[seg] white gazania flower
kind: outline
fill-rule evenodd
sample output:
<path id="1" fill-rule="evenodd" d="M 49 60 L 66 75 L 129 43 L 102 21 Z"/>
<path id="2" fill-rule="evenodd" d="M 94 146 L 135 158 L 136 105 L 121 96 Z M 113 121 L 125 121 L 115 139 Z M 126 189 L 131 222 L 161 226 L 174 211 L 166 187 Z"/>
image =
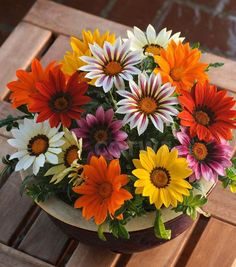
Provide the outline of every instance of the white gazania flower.
<path id="1" fill-rule="evenodd" d="M 125 90 L 121 90 L 116 92 L 124 98 L 117 103 L 118 106 L 121 106 L 117 109 L 117 113 L 121 114 L 125 114 L 123 121 L 124 124 L 130 123 L 131 129 L 137 127 L 138 133 L 140 136 L 146 129 L 150 120 L 158 131 L 163 132 L 164 128 L 164 123 L 169 123 L 173 122 L 172 116 L 175 116 L 179 113 L 174 105 L 178 104 L 178 101 L 176 97 L 172 96 L 174 92 L 175 88 L 169 83 L 162 84 L 161 75 L 152 73 L 150 77 L 147 74 L 143 73 L 138 76 L 138 85 L 133 81 L 129 81 L 129 85 L 131 92 Z"/>
<path id="2" fill-rule="evenodd" d="M 56 128 L 51 128 L 48 121 L 45 121 L 41 123 L 36 123 L 36 117 L 33 119 L 24 119 L 23 124 L 19 124 L 19 129 L 12 129 L 11 132 L 14 138 L 15 139 L 9 139 L 8 143 L 19 150 L 11 156 L 10 159 L 18 158 L 19 160 L 15 167 L 15 171 L 25 170 L 33 165 L 33 174 L 36 175 L 39 171 L 40 167 L 44 166 L 45 162 L 48 162 L 52 164 L 58 164 L 58 158 L 57 154 L 61 153 L 61 146 L 65 143 L 62 139 L 64 132 L 58 132 L 60 125 Z"/>
<path id="3" fill-rule="evenodd" d="M 105 42 L 103 48 L 102 48 L 96 44 L 89 46 L 92 53 L 93 57 L 84 56 L 80 57 L 87 65 L 81 67 L 78 69 L 83 71 L 88 72 L 84 77 L 91 79 L 96 79 L 95 84 L 96 87 L 103 87 L 104 92 L 108 92 L 114 85 L 117 89 L 124 89 L 125 85 L 124 80 L 128 81 L 133 79 L 133 75 L 137 75 L 140 71 L 135 65 L 139 63 L 141 59 L 138 52 L 133 51 L 132 53 L 129 48 L 130 42 L 128 41 L 123 43 L 119 37 L 113 45 L 109 42 Z"/>
<path id="4" fill-rule="evenodd" d="M 73 132 L 71 132 L 66 128 L 63 129 L 64 133 L 64 144 L 62 147 L 62 151 L 59 155 L 59 160 L 58 165 L 52 167 L 47 171 L 45 175 L 48 176 L 54 175 L 53 176 L 50 182 L 57 183 L 59 183 L 66 176 L 71 172 L 71 165 L 79 159 L 81 158 L 82 148 L 82 140 L 81 138 L 78 142 L 77 138 Z M 77 163 L 76 166 L 78 165 Z"/>
<path id="5" fill-rule="evenodd" d="M 163 29 L 157 34 L 153 26 L 149 24 L 145 32 L 136 27 L 135 26 L 133 32 L 129 30 L 127 31 L 128 39 L 129 41 L 130 39 L 130 49 L 133 51 L 138 51 L 140 54 L 140 56 L 144 57 L 148 55 L 159 55 L 160 53 L 160 48 L 167 48 L 168 43 L 172 40 L 173 40 L 177 43 L 178 41 L 183 42 L 184 38 L 180 37 L 181 32 L 175 33 L 175 34 L 171 36 L 172 31 L 170 29 L 168 32 L 166 28 Z"/>

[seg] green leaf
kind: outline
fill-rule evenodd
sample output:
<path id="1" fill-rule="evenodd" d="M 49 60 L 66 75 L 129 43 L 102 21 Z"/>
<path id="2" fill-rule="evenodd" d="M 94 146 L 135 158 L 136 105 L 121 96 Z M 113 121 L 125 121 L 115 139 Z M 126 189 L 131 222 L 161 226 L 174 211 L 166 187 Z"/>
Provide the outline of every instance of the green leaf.
<path id="1" fill-rule="evenodd" d="M 200 43 L 198 42 L 194 43 L 193 43 L 191 47 L 193 49 L 197 48 L 197 50 L 200 46 Z"/>
<path id="2" fill-rule="evenodd" d="M 157 209 L 156 216 L 154 224 L 154 232 L 156 237 L 162 239 L 169 240 L 171 237 L 171 230 L 168 230 L 166 229 L 162 219 L 161 211 Z"/>
<path id="3" fill-rule="evenodd" d="M 200 208 L 201 207 L 206 204 L 207 200 L 207 198 L 201 194 L 193 195 L 193 191 L 191 190 L 189 196 L 184 196 L 183 201 L 183 202 L 178 204 L 176 208 L 172 209 L 175 210 L 177 212 L 183 212 L 183 213 L 188 215 L 189 216 L 194 220 L 197 218 L 197 213 Z"/>
<path id="4" fill-rule="evenodd" d="M 210 63 L 206 69 L 205 71 L 209 71 L 210 68 L 216 68 L 221 67 L 225 64 L 222 62 L 217 62 L 213 63 Z"/>
<path id="5" fill-rule="evenodd" d="M 103 224 L 100 224 L 98 227 L 98 236 L 100 240 L 105 241 L 107 240 L 104 234 Z"/>
<path id="6" fill-rule="evenodd" d="M 126 226 L 124 226 L 121 224 L 119 224 L 118 231 L 119 236 L 125 239 L 129 239 L 130 237 L 129 233 L 125 227 Z"/>

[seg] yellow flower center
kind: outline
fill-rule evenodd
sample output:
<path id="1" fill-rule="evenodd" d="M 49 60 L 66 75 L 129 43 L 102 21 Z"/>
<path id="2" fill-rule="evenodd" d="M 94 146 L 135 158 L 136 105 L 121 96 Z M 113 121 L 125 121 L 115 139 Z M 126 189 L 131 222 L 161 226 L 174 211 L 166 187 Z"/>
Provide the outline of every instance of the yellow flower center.
<path id="1" fill-rule="evenodd" d="M 176 67 L 178 68 L 173 68 L 170 72 L 170 74 L 171 78 L 175 81 L 180 81 L 182 76 L 183 70 L 184 69 L 180 68 Z"/>
<path id="2" fill-rule="evenodd" d="M 170 179 L 169 172 L 163 168 L 157 168 L 152 171 L 150 176 L 152 184 L 158 188 L 162 188 L 166 186 L 167 185 L 168 185 Z"/>
<path id="3" fill-rule="evenodd" d="M 97 142 L 103 142 L 107 141 L 108 137 L 107 131 L 103 130 L 98 130 L 94 133 L 94 137 Z"/>
<path id="4" fill-rule="evenodd" d="M 101 184 L 98 187 L 98 194 L 104 199 L 105 199 L 111 196 L 113 189 L 113 188 L 112 184 L 108 182 L 105 182 Z"/>
<path id="5" fill-rule="evenodd" d="M 47 136 L 43 135 L 38 135 L 34 137 L 29 141 L 28 147 L 28 151 L 29 151 L 31 155 L 37 156 L 41 154 L 46 152 L 49 146 L 49 140 Z"/>
<path id="6" fill-rule="evenodd" d="M 194 157 L 198 160 L 204 160 L 208 154 L 208 151 L 206 146 L 204 145 L 206 144 L 200 143 L 195 143 L 192 149 Z"/>
<path id="7" fill-rule="evenodd" d="M 139 106 L 140 110 L 144 112 L 146 114 L 152 114 L 156 111 L 157 107 L 157 103 L 156 103 L 155 99 L 154 99 L 150 97 L 146 97 L 142 98 L 139 102 Z"/>
<path id="8" fill-rule="evenodd" d="M 112 76 L 117 74 L 121 72 L 123 68 L 122 67 L 120 63 L 115 61 L 112 61 L 110 62 L 105 66 L 104 71 L 107 75 L 111 75 Z"/>
<path id="9" fill-rule="evenodd" d="M 197 122 L 198 123 L 205 126 L 206 125 L 208 125 L 210 121 L 210 118 L 206 112 L 201 111 L 197 111 L 195 114 L 195 118 Z"/>
<path id="10" fill-rule="evenodd" d="M 66 151 L 64 155 L 64 162 L 65 166 L 69 167 L 74 161 L 74 160 L 78 159 L 78 147 L 75 145 L 73 145 L 69 147 Z"/>
<path id="11" fill-rule="evenodd" d="M 160 51 L 161 47 L 159 45 L 151 44 L 149 45 L 147 45 L 143 47 L 143 51 L 144 49 L 143 53 L 146 54 L 144 53 L 149 53 L 155 55 L 160 55 Z"/>

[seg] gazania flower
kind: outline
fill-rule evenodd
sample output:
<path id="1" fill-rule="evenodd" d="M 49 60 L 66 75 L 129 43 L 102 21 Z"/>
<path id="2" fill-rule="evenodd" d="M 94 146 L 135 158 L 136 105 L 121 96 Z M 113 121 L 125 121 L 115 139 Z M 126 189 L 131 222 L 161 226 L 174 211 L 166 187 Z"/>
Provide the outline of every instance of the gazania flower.
<path id="1" fill-rule="evenodd" d="M 193 137 L 196 135 L 200 140 L 209 141 L 213 139 L 220 141 L 221 138 L 228 140 L 232 139 L 232 134 L 231 129 L 235 127 L 236 122 L 234 119 L 236 116 L 236 111 L 232 109 L 235 104 L 233 97 L 226 96 L 226 91 L 222 90 L 218 92 L 216 86 L 213 86 L 206 83 L 202 85 L 198 83 L 191 93 L 185 92 L 179 98 L 183 111 L 179 113 L 180 122 L 182 126 L 190 127 L 190 136 Z"/>
<path id="2" fill-rule="evenodd" d="M 180 93 L 181 90 L 190 91 L 196 81 L 200 82 L 204 82 L 209 79 L 205 71 L 208 65 L 204 63 L 199 62 L 201 56 L 201 52 L 196 48 L 191 50 L 189 43 L 184 44 L 180 43 L 177 44 L 172 40 L 166 49 L 161 49 L 160 55 L 154 57 L 155 61 L 159 66 L 153 71 L 156 73 L 160 73 L 164 82 L 169 82 L 176 87 L 176 92 Z"/>
<path id="3" fill-rule="evenodd" d="M 176 208 L 177 204 L 177 201 L 182 202 L 183 200 L 183 195 L 187 196 L 189 195 L 189 191 L 192 187 L 185 179 L 192 174 L 192 170 L 188 166 L 187 162 L 185 158 L 178 158 L 178 149 L 173 149 L 170 153 L 167 146 L 163 144 L 156 153 L 149 147 L 147 147 L 147 151 L 140 151 L 139 159 L 133 161 L 136 169 L 131 172 L 139 179 L 133 184 L 136 188 L 136 193 L 140 193 L 144 196 L 149 197 L 150 204 L 154 203 L 157 209 L 160 209 L 163 204 L 167 207 L 171 205 Z"/>
<path id="4" fill-rule="evenodd" d="M 108 166 L 105 159 L 102 156 L 98 158 L 93 156 L 90 161 L 90 165 L 85 165 L 84 168 L 85 182 L 81 185 L 73 188 L 74 192 L 75 192 L 81 195 L 76 201 L 74 205 L 75 208 L 83 208 L 82 213 L 83 217 L 88 220 L 94 217 L 95 223 L 98 225 L 103 223 L 107 219 L 108 214 L 112 217 L 114 217 L 115 211 L 119 209 L 123 205 L 125 201 L 131 199 L 132 195 L 126 190 L 121 187 L 125 186 L 128 182 L 128 178 L 127 175 L 121 173 L 120 165 L 118 160 L 112 160 Z"/>
<path id="5" fill-rule="evenodd" d="M 138 51 L 140 54 L 140 56 L 144 57 L 148 55 L 159 55 L 160 53 L 160 49 L 163 48 L 167 48 L 168 43 L 172 40 L 176 42 L 176 43 L 181 42 L 185 39 L 181 37 L 180 36 L 180 32 L 176 33 L 175 34 L 171 36 L 172 31 L 167 31 L 166 27 L 163 29 L 157 34 L 153 26 L 149 24 L 146 30 L 146 32 L 141 31 L 139 28 L 135 27 L 134 28 L 133 32 L 129 30 L 127 32 L 128 37 L 131 42 L 130 49 L 133 51 Z"/>
<path id="6" fill-rule="evenodd" d="M 118 89 L 124 89 L 125 85 L 124 80 L 129 80 L 133 79 L 133 75 L 137 75 L 140 71 L 135 65 L 140 62 L 140 58 L 137 52 L 130 52 L 129 47 L 129 42 L 122 43 L 120 38 L 116 40 L 115 45 L 105 42 L 103 48 L 100 47 L 96 44 L 90 45 L 90 49 L 93 57 L 82 56 L 81 59 L 88 64 L 79 68 L 79 69 L 83 71 L 88 72 L 85 77 L 91 79 L 96 79 L 95 84 L 96 87 L 103 87 L 104 92 L 107 92 L 111 89 L 113 85 Z"/>
<path id="7" fill-rule="evenodd" d="M 73 119 L 79 119 L 81 114 L 84 110 L 80 107 L 82 106 L 90 101 L 89 97 L 84 95 L 87 90 L 88 86 L 86 83 L 78 83 L 78 73 L 74 73 L 67 81 L 65 76 L 60 69 L 57 69 L 52 72 L 50 71 L 48 80 L 37 84 L 38 93 L 32 96 L 33 102 L 30 108 L 30 112 L 38 112 L 37 122 L 41 122 L 49 118 L 49 120 L 51 127 L 59 126 L 60 121 L 65 127 L 69 128 Z"/>
<path id="8" fill-rule="evenodd" d="M 218 143 L 214 141 L 208 142 L 201 141 L 197 137 L 193 138 L 190 137 L 186 129 L 182 129 L 182 131 L 178 132 L 176 135 L 181 145 L 176 147 L 179 151 L 179 155 L 186 157 L 188 162 L 189 167 L 193 170 L 193 174 L 190 176 L 191 180 L 198 180 L 202 178 L 206 179 L 208 181 L 212 180 L 217 181 L 218 175 L 225 176 L 225 169 L 232 165 L 230 160 L 232 151 L 230 146 L 225 142 Z"/>
<path id="9" fill-rule="evenodd" d="M 42 81 L 46 80 L 48 77 L 49 71 L 56 67 L 54 62 L 50 63 L 44 70 L 39 60 L 35 59 L 34 59 L 31 64 L 31 70 L 32 71 L 28 72 L 24 70 L 19 70 L 15 73 L 18 79 L 17 81 L 13 81 L 7 84 L 7 86 L 11 91 L 10 97 L 13 107 L 16 108 L 22 105 L 30 105 L 32 100 L 30 96 L 36 92 L 37 92 L 36 83 Z"/>
<path id="10" fill-rule="evenodd" d="M 100 34 L 99 30 L 97 29 L 92 33 L 91 31 L 87 31 L 83 30 L 82 33 L 82 40 L 77 39 L 79 38 L 71 37 L 70 42 L 72 49 L 72 51 L 67 51 L 62 62 L 62 71 L 66 74 L 71 75 L 78 70 L 78 68 L 86 64 L 86 63 L 79 58 L 82 56 L 91 56 L 91 52 L 89 46 L 89 44 L 93 44 L 95 43 L 101 47 L 102 47 L 105 41 L 106 41 L 112 44 L 115 42 L 115 34 L 110 34 L 107 30 L 104 34 Z"/>
<path id="11" fill-rule="evenodd" d="M 148 125 L 149 121 L 151 121 L 157 130 L 163 132 L 164 127 L 164 123 L 168 123 L 173 122 L 172 116 L 176 116 L 178 112 L 174 105 L 178 104 L 177 98 L 172 96 L 175 89 L 168 83 L 162 85 L 161 76 L 152 73 L 150 77 L 144 74 L 140 74 L 138 78 L 138 84 L 131 80 L 129 83 L 129 85 L 131 92 L 125 90 L 121 90 L 117 92 L 120 96 L 125 97 L 116 104 L 120 106 L 117 110 L 117 113 L 125 114 L 123 121 L 124 124 L 130 123 L 130 127 L 133 128 L 137 127 L 138 133 L 140 135 L 146 130 Z"/>
<path id="12" fill-rule="evenodd" d="M 119 130 L 122 128 L 122 122 L 118 120 L 113 120 L 114 113 L 112 109 L 106 111 L 101 107 L 99 107 L 96 112 L 95 116 L 91 114 L 87 114 L 86 118 L 81 118 L 83 119 L 77 121 L 79 128 L 73 130 L 78 138 L 83 138 L 83 149 L 89 151 L 89 157 L 93 154 L 98 155 L 96 156 L 103 155 L 107 159 L 119 158 L 122 151 L 128 149 L 128 145 L 125 141 L 128 135 L 123 131 Z"/>
<path id="13" fill-rule="evenodd" d="M 58 132 L 59 127 L 55 128 L 51 128 L 48 121 L 41 123 L 36 123 L 36 119 L 32 120 L 28 119 L 24 119 L 24 123 L 19 125 L 19 129 L 14 129 L 10 131 L 15 139 L 9 139 L 8 142 L 11 146 L 16 147 L 18 151 L 10 156 L 10 160 L 15 158 L 19 159 L 18 163 L 16 164 L 15 171 L 25 170 L 33 165 L 33 172 L 35 176 L 38 173 L 40 168 L 44 166 L 45 162 L 48 162 L 52 164 L 58 164 L 58 155 L 61 151 L 61 147 L 64 143 L 61 137 L 65 134 L 62 132 Z"/>
<path id="14" fill-rule="evenodd" d="M 54 175 L 53 176 L 50 182 L 59 183 L 66 176 L 71 172 L 71 168 L 70 168 L 73 162 L 78 160 L 81 158 L 82 146 L 82 138 L 78 141 L 74 133 L 69 131 L 68 129 L 64 128 L 63 130 L 65 134 L 63 139 L 65 142 L 63 146 L 62 147 L 62 151 L 58 156 L 59 160 L 58 161 L 58 165 L 52 167 L 47 171 L 45 175 L 48 176 Z M 82 165 L 81 168 L 82 170 Z"/>

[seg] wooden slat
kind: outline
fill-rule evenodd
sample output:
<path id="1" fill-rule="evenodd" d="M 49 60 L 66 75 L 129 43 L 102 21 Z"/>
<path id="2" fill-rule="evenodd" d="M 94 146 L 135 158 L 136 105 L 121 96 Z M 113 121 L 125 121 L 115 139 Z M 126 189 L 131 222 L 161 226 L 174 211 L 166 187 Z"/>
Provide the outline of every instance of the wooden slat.
<path id="1" fill-rule="evenodd" d="M 8 94 L 8 90 L 5 85 L 10 81 L 16 79 L 15 73 L 17 69 L 21 68 L 26 69 L 29 65 L 34 57 L 38 56 L 43 50 L 49 41 L 51 36 L 51 32 L 47 30 L 38 27 L 21 21 L 1 47 L 0 52 L 0 99 L 4 99 Z"/>
<path id="2" fill-rule="evenodd" d="M 90 266 L 103 267 L 114 267 L 119 257 L 119 254 L 114 253 L 108 250 L 98 247 L 91 247 L 80 243 L 74 252 L 72 256 L 66 266 L 67 267 L 86 267 Z"/>
<path id="3" fill-rule="evenodd" d="M 51 46 L 48 50 L 44 57 L 42 58 L 41 63 L 45 66 L 51 62 L 51 61 L 55 61 L 55 60 L 59 62 L 62 60 L 66 50 L 71 50 L 69 37 L 63 35 L 59 35 Z"/>
<path id="4" fill-rule="evenodd" d="M 216 187 L 213 190 L 209 197 L 208 202 L 204 209 L 205 210 L 212 214 L 212 216 L 231 223 L 235 225 L 236 225 L 236 194 L 231 193 L 228 189 L 224 189 L 220 183 L 218 183 Z"/>
<path id="5" fill-rule="evenodd" d="M 68 240 L 67 236 L 58 228 L 57 228 L 47 215 L 47 214 L 42 211 L 32 226 L 19 246 L 19 249 L 31 255 L 46 261 L 55 265 L 66 244 Z"/>
<path id="6" fill-rule="evenodd" d="M 209 73 L 209 78 L 211 82 L 212 83 L 220 87 L 231 91 L 232 92 L 236 93 L 236 85 L 235 81 L 236 73 L 236 62 L 232 60 L 215 55 L 210 53 L 205 53 L 207 54 L 203 54 L 202 61 L 209 63 L 221 62 L 225 64 L 222 67 L 210 70 Z"/>
<path id="7" fill-rule="evenodd" d="M 13 173 L 3 186 L 0 191 L 0 242 L 7 244 L 26 215 L 30 209 L 32 207 L 33 203 L 30 198 L 25 196 L 21 197 L 19 190 L 21 182 L 21 179 L 19 173 Z"/>
<path id="8" fill-rule="evenodd" d="M 0 120 L 5 119 L 8 115 L 12 115 L 14 117 L 23 115 L 24 114 L 15 109 L 13 109 L 9 103 L 4 101 L 0 101 Z M 0 128 L 0 134 L 1 136 L 10 137 L 11 135 L 10 133 L 6 131 L 5 126 L 4 128 Z M 9 144 L 8 147 L 10 147 Z"/>
<path id="9" fill-rule="evenodd" d="M 206 266 L 209 267 L 233 267 L 235 262 L 236 256 L 236 228 L 231 225 L 218 220 L 213 218 L 211 218 L 208 224 L 194 250 L 187 263 L 186 267 Z"/>
<path id="10" fill-rule="evenodd" d="M 180 256 L 181 252 L 192 233 L 196 224 L 195 222 L 194 225 L 189 229 L 174 239 L 158 247 L 142 252 L 138 253 L 134 253 L 130 259 L 126 267 L 140 267 L 144 266 L 153 267 L 159 266 L 157 267 L 169 267 L 174 266 L 177 261 L 179 256 Z"/>
<path id="11" fill-rule="evenodd" d="M 82 29 L 91 29 L 98 28 L 102 30 L 109 30 L 119 35 L 125 35 L 127 29 L 121 24 L 109 21 L 105 19 L 96 17 L 96 16 L 68 7 L 55 3 L 51 1 L 43 0 L 38 0 L 34 5 L 25 17 L 23 21 L 26 21 L 60 34 L 69 35 L 80 35 Z"/>
<path id="12" fill-rule="evenodd" d="M 19 267 L 53 267 L 53 265 L 47 263 L 30 256 L 26 254 L 9 247 L 2 244 L 0 244 L 0 267 L 14 267 L 12 266 Z"/>

